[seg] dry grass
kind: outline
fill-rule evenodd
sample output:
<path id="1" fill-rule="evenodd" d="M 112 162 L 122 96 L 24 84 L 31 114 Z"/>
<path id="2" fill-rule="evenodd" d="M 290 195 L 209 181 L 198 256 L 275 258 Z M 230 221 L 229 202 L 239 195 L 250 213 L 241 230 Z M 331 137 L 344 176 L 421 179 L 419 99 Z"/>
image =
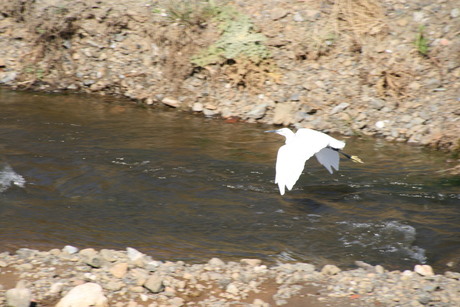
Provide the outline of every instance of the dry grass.
<path id="1" fill-rule="evenodd" d="M 379 1 L 375 0 L 335 0 L 332 9 L 331 15 L 330 17 L 336 33 L 341 34 L 345 32 L 351 33 L 357 42 L 361 43 L 367 35 L 374 35 L 383 34 L 387 32 L 388 27 L 385 15 L 384 10 L 381 6 Z"/>

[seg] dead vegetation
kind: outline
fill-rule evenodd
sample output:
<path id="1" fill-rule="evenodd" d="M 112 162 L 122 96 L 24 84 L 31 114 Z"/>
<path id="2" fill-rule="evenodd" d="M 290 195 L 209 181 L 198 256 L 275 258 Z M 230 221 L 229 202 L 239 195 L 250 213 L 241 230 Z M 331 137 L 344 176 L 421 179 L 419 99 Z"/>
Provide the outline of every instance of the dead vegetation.
<path id="1" fill-rule="evenodd" d="M 333 4 L 329 22 L 333 25 L 335 33 L 338 35 L 349 35 L 355 41 L 360 44 L 363 44 L 367 36 L 375 36 L 381 34 L 385 35 L 387 33 L 388 29 L 386 18 L 382 7 L 379 1 L 375 0 L 335 0 Z"/>

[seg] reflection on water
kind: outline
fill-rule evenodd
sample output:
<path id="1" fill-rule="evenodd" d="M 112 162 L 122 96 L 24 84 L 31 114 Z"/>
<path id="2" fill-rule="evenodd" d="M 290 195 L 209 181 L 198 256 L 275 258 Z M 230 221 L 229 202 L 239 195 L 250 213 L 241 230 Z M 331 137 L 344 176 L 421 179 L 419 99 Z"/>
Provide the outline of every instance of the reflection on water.
<path id="1" fill-rule="evenodd" d="M 232 124 L 173 111 L 144 109 L 131 104 L 84 96 L 32 94 L 2 91 L 0 95 L 0 117 L 2 124 L 0 135 L 0 247 L 12 250 L 21 247 L 48 249 L 71 244 L 79 247 L 116 248 L 134 247 L 159 259 L 201 261 L 214 256 L 230 259 L 237 257 L 256 257 L 271 261 L 301 260 L 321 264 L 331 261 L 348 267 L 355 260 L 384 264 L 389 268 L 407 268 L 416 263 L 429 263 L 442 268 L 449 261 L 454 261 L 460 250 L 460 195 L 458 178 L 442 176 L 436 171 L 445 167 L 445 155 L 415 147 L 367 139 L 347 138 L 347 152 L 360 156 L 366 163 L 360 165 L 343 160 L 340 172 L 331 175 L 313 160 L 308 162 L 305 172 L 292 191 L 281 197 L 273 181 L 276 152 L 283 141 L 282 137 L 264 133 L 267 127 L 240 123 Z"/>

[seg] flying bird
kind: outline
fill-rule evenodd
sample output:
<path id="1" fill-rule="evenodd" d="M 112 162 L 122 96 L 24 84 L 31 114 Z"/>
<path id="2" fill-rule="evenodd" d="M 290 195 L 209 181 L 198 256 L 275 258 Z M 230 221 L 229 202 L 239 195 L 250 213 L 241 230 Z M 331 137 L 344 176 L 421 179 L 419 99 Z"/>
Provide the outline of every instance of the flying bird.
<path id="1" fill-rule="evenodd" d="M 273 132 L 284 136 L 286 139 L 285 145 L 281 146 L 278 151 L 276 165 L 276 172 L 275 183 L 278 185 L 281 196 L 285 194 L 285 188 L 291 190 L 299 178 L 304 168 L 305 163 L 311 156 L 315 155 L 319 163 L 321 164 L 332 174 L 334 170 L 339 171 L 339 153 L 355 162 L 364 163 L 356 156 L 351 156 L 341 151 L 345 147 L 345 142 L 341 141 L 321 132 L 305 128 L 298 129 L 296 133 L 287 128 L 282 128 L 277 130 L 270 130 L 264 132 Z"/>

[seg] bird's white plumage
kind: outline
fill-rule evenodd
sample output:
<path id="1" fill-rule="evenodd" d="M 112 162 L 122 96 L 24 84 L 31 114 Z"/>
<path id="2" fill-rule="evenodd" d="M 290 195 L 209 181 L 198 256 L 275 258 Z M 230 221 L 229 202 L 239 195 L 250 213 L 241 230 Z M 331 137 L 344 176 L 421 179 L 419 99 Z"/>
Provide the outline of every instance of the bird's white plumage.
<path id="1" fill-rule="evenodd" d="M 278 185 L 281 195 L 284 195 L 286 189 L 291 190 L 303 171 L 305 163 L 309 158 L 315 155 L 319 163 L 321 164 L 332 174 L 334 170 L 339 170 L 339 155 L 336 149 L 344 149 L 345 143 L 321 132 L 306 128 L 300 129 L 294 134 L 289 128 L 282 128 L 282 129 L 272 131 L 286 137 L 286 144 L 280 147 L 277 157 L 276 166 L 276 174 L 275 181 Z"/>

